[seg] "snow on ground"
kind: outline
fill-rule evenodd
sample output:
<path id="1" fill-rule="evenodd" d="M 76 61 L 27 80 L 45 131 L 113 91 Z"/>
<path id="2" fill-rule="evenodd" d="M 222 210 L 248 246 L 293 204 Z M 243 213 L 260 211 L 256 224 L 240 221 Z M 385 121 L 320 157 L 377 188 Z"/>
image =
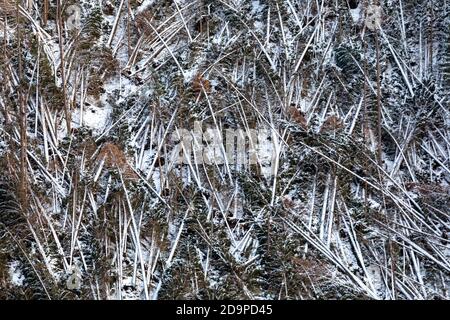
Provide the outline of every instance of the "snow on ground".
<path id="1" fill-rule="evenodd" d="M 360 6 L 359 6 L 355 9 L 349 9 L 352 20 L 356 23 L 360 22 L 360 21 L 362 18 L 362 11 Z"/>
<path id="2" fill-rule="evenodd" d="M 83 110 L 79 108 L 75 109 L 72 114 L 72 124 L 74 128 L 86 127 L 93 130 L 94 135 L 98 135 L 102 133 L 108 124 L 108 120 L 112 111 L 112 109 L 109 105 L 101 106 L 98 104 L 93 105 L 89 104 Z"/>
<path id="3" fill-rule="evenodd" d="M 9 266 L 9 274 L 11 281 L 12 284 L 16 286 L 22 286 L 25 279 L 25 278 L 20 268 L 20 262 L 18 261 L 13 261 Z"/>
<path id="4" fill-rule="evenodd" d="M 154 3 L 154 0 L 144 0 L 141 5 L 140 5 L 136 11 L 138 12 L 136 13 L 140 13 L 145 11 L 150 6 Z"/>

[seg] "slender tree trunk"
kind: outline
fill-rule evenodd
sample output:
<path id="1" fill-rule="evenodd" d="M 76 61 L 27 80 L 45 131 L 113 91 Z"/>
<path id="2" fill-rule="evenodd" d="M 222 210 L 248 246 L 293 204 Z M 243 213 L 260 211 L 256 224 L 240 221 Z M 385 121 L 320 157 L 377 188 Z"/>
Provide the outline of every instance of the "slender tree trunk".
<path id="1" fill-rule="evenodd" d="M 432 2 L 429 3 L 430 7 L 430 17 L 428 29 L 428 65 L 430 76 L 433 74 L 433 22 L 435 18 L 434 15 L 433 6 Z"/>
<path id="2" fill-rule="evenodd" d="M 131 7 L 130 0 L 128 0 L 127 7 L 128 14 L 127 17 L 127 45 L 128 59 L 130 58 L 131 50 L 131 38 L 130 21 L 131 17 L 130 13 L 131 11 Z"/>
<path id="3" fill-rule="evenodd" d="M 4 80 L 6 84 L 9 80 L 9 72 L 6 68 L 6 65 L 9 58 L 8 56 L 7 41 L 7 16 L 8 15 L 4 14 L 3 31 L 3 63 L 5 67 L 3 68 L 4 72 Z M 5 102 L 4 107 L 4 111 L 5 123 L 7 127 L 9 123 L 10 122 L 8 108 L 8 104 L 9 103 Z"/>
<path id="4" fill-rule="evenodd" d="M 18 115 L 20 135 L 20 173 L 19 198 L 23 213 L 26 212 L 28 204 L 27 197 L 27 114 L 25 98 L 23 90 L 24 81 L 23 74 L 22 48 L 22 36 L 19 9 L 19 1 L 16 4 L 16 15 L 18 47 L 18 76 L 19 80 L 18 89 L 19 106 Z"/>
<path id="5" fill-rule="evenodd" d="M 61 0 L 57 0 L 57 19 L 58 33 L 60 53 L 60 66 L 62 82 L 62 86 L 64 105 L 64 109 L 67 131 L 69 134 L 71 130 L 71 120 L 70 113 L 68 107 L 67 101 L 66 82 L 64 56 L 64 39 L 63 35 L 64 27 L 62 19 L 61 4 Z"/>
<path id="6" fill-rule="evenodd" d="M 368 137 L 367 132 L 368 134 L 367 117 L 367 101 L 368 79 L 368 74 L 367 51 L 367 42 L 363 39 L 364 62 L 364 78 L 363 101 L 363 109 L 362 130 L 364 142 L 367 146 Z M 367 195 L 368 189 L 368 185 L 366 180 L 364 183 L 364 211 L 367 215 L 368 202 Z M 368 165 L 368 161 L 365 157 L 364 162 L 365 166 L 365 170 L 367 171 Z M 369 176 L 369 171 L 365 173 Z"/>
<path id="7" fill-rule="evenodd" d="M 378 144 L 377 159 L 380 166 L 382 165 L 382 135 L 381 131 L 382 116 L 381 111 L 382 113 L 381 106 L 381 78 L 380 55 L 380 49 L 378 33 L 375 34 L 376 54 L 376 66 L 377 94 L 377 128 Z"/>
<path id="8" fill-rule="evenodd" d="M 44 27 L 45 26 L 47 25 L 48 17 L 49 6 L 49 2 L 48 1 L 50 0 L 43 0 L 44 2 L 44 11 L 42 19 Z"/>

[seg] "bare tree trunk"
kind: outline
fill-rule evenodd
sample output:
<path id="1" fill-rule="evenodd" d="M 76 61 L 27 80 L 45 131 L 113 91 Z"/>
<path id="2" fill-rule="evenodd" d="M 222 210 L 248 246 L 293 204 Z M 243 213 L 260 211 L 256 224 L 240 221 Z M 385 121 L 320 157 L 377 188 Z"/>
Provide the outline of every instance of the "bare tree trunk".
<path id="1" fill-rule="evenodd" d="M 26 212 L 28 204 L 27 195 L 27 114 L 25 98 L 23 90 L 24 81 L 23 77 L 22 44 L 22 38 L 20 17 L 19 10 L 19 1 L 16 4 L 16 19 L 17 27 L 18 49 L 18 74 L 19 82 L 18 86 L 19 106 L 18 115 L 20 135 L 20 173 L 19 194 L 19 198 L 23 213 Z"/>
<path id="2" fill-rule="evenodd" d="M 429 2 L 430 8 L 430 17 L 428 29 L 428 61 L 429 59 L 428 64 L 429 69 L 430 75 L 431 76 L 433 72 L 433 22 L 435 18 L 432 2 Z"/>
<path id="3" fill-rule="evenodd" d="M 70 113 L 68 107 L 67 101 L 66 82 L 64 56 L 64 40 L 63 35 L 64 27 L 62 19 L 61 4 L 61 0 L 57 0 L 57 19 L 58 33 L 60 53 L 60 65 L 62 82 L 62 86 L 64 105 L 64 109 L 67 131 L 69 134 L 71 130 L 71 120 Z"/>
<path id="4" fill-rule="evenodd" d="M 8 56 L 7 41 L 7 23 L 8 19 L 6 14 L 4 14 L 3 31 L 4 31 L 3 40 L 3 62 L 6 66 L 6 64 L 9 58 Z M 10 122 L 8 108 L 8 103 L 4 103 L 4 110 L 5 123 L 7 127 L 9 123 Z M 5 79 L 4 80 L 6 84 L 9 80 L 9 72 L 5 67 L 4 69 L 4 75 Z"/>
<path id="5" fill-rule="evenodd" d="M 367 101 L 368 79 L 368 74 L 367 51 L 367 43 L 363 40 L 364 62 L 364 78 L 363 101 L 363 109 L 362 130 L 364 142 L 367 146 L 368 137 L 367 114 Z M 368 201 L 367 197 L 368 189 L 368 185 L 366 180 L 364 183 L 364 211 L 367 215 Z M 365 168 L 368 168 L 368 160 L 364 159 Z M 368 171 L 366 174 L 369 175 Z"/>
<path id="6" fill-rule="evenodd" d="M 127 18 L 127 50 L 128 58 L 130 57 L 131 51 L 131 38 L 130 21 L 131 17 L 130 13 L 131 11 L 131 7 L 130 0 L 128 0 L 127 9 L 128 13 Z"/>
<path id="7" fill-rule="evenodd" d="M 49 2 L 48 1 L 50 0 L 43 0 L 44 2 L 44 11 L 42 19 L 43 21 L 43 25 L 45 26 L 47 25 L 48 17 L 49 6 Z"/>
<path id="8" fill-rule="evenodd" d="M 379 42 L 378 33 L 375 34 L 376 54 L 376 65 L 377 71 L 376 69 L 377 75 L 376 74 L 377 82 L 377 126 L 378 146 L 377 157 L 378 163 L 381 167 L 382 163 L 382 139 L 381 128 L 382 116 L 381 111 L 382 113 L 381 106 L 381 78 L 380 55 L 380 49 Z"/>

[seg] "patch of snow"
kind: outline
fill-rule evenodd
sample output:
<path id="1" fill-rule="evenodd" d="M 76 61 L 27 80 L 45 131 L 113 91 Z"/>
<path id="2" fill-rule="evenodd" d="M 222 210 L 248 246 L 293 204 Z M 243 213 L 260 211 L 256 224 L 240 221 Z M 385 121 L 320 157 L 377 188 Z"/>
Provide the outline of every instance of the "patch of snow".
<path id="1" fill-rule="evenodd" d="M 184 79 L 186 83 L 187 83 L 193 80 L 196 75 L 198 74 L 199 70 L 197 65 L 187 70 L 184 70 Z"/>
<path id="2" fill-rule="evenodd" d="M 257 1 L 252 1 L 252 5 L 251 14 L 256 14 L 262 12 L 263 8 L 265 8 L 261 4 L 259 0 L 255 0 Z"/>
<path id="3" fill-rule="evenodd" d="M 9 273 L 11 281 L 12 284 L 16 286 L 22 286 L 25 279 L 24 275 L 23 275 L 21 270 L 19 261 L 13 261 L 9 266 Z"/>
<path id="4" fill-rule="evenodd" d="M 351 17 L 354 23 L 359 23 L 362 18 L 362 11 L 360 6 L 359 6 L 355 9 L 349 9 Z"/>
<path id="5" fill-rule="evenodd" d="M 146 10 L 150 6 L 154 3 L 154 0 L 144 0 L 141 5 L 137 8 L 137 13 L 140 13 Z"/>
<path id="6" fill-rule="evenodd" d="M 110 115 L 113 109 L 109 106 L 105 106 L 101 107 L 94 105 L 89 105 L 84 108 L 84 110 L 79 109 L 75 109 L 72 115 L 72 123 L 75 128 L 80 127 L 87 127 L 93 130 L 94 135 L 101 134 L 106 127 Z"/>

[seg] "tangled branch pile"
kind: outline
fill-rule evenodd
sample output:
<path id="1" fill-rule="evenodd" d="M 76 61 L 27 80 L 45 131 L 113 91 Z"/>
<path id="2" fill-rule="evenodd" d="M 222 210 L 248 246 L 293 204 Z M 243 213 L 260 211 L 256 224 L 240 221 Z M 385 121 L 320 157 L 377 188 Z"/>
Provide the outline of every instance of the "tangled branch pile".
<path id="1" fill-rule="evenodd" d="M 449 221 L 450 187 L 450 32 L 450 1 L 438 0 L 335 0 L 184 0 L 16 1 L 0 1 L 0 299 L 447 299 L 450 270 Z M 269 129 L 270 138 L 263 147 L 272 150 L 270 164 L 198 163 L 194 157 L 182 165 L 174 160 L 172 133 L 194 128 L 195 122 L 224 134 L 226 130 Z M 377 13 L 368 24 L 368 11 Z"/>

